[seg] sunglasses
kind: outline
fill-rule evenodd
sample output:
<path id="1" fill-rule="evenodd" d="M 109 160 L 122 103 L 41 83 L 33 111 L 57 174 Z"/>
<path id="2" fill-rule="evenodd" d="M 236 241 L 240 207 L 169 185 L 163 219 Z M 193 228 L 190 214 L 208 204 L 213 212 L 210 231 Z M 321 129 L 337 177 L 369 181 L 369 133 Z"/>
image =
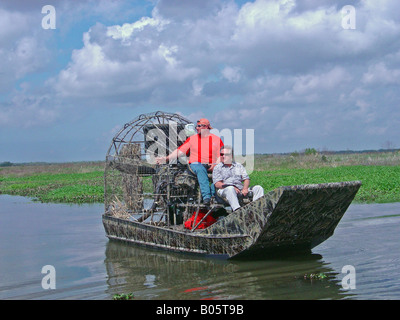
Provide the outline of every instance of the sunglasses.
<path id="1" fill-rule="evenodd" d="M 197 127 L 207 127 L 207 125 L 203 124 L 198 124 Z"/>
<path id="2" fill-rule="evenodd" d="M 230 153 L 220 153 L 221 156 L 229 156 L 232 154 Z"/>

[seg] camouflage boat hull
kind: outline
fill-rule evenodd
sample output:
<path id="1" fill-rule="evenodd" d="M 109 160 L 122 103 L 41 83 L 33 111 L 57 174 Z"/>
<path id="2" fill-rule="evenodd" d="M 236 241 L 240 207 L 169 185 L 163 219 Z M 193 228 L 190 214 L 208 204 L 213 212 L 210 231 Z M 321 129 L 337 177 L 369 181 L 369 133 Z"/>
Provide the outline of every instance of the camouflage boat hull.
<path id="1" fill-rule="evenodd" d="M 244 206 L 205 229 L 194 231 L 180 231 L 170 228 L 156 226 L 141 222 L 122 219 L 103 214 L 103 224 L 108 238 L 123 241 L 164 249 L 182 252 L 210 255 L 216 255 L 231 258 L 245 257 L 261 254 L 267 255 L 274 252 L 309 250 L 332 236 L 336 227 L 354 198 L 361 185 L 359 181 L 346 182 L 280 187 L 268 193 L 263 197 Z"/>

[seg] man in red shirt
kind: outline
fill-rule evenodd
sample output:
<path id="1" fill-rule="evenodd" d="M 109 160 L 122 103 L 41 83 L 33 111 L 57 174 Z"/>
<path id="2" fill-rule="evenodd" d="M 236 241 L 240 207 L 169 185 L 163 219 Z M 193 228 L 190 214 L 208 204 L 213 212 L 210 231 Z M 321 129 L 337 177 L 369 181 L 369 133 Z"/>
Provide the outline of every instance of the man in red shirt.
<path id="1" fill-rule="evenodd" d="M 189 164 L 191 169 L 197 176 L 203 201 L 207 206 L 210 202 L 211 196 L 215 194 L 215 188 L 213 183 L 210 190 L 210 188 L 207 171 L 211 172 L 215 166 L 219 161 L 219 153 L 221 148 L 224 144 L 220 138 L 210 132 L 211 126 L 209 120 L 203 118 L 197 121 L 197 134 L 191 136 L 178 148 L 166 157 L 160 157 L 156 158 L 156 163 L 160 164 L 184 155 L 189 155 Z"/>

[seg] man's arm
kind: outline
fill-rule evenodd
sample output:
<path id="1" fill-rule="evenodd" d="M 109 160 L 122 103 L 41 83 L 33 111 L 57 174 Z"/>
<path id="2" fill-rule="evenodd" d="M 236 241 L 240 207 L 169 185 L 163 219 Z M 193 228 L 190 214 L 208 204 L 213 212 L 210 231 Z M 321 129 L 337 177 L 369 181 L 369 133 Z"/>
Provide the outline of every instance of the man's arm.
<path id="1" fill-rule="evenodd" d="M 176 151 L 171 152 L 168 156 L 164 157 L 157 157 L 156 159 L 156 163 L 159 164 L 165 163 L 169 161 L 177 158 L 183 155 L 184 155 L 184 153 L 178 149 L 174 150 Z"/>
<path id="2" fill-rule="evenodd" d="M 178 148 L 165 157 L 158 157 L 155 159 L 157 164 L 163 164 L 171 160 L 177 159 L 177 158 L 182 156 L 186 154 L 190 148 L 190 145 L 191 137 L 188 137 L 184 143 Z"/>
<path id="3" fill-rule="evenodd" d="M 223 189 L 227 187 L 228 186 L 233 186 L 237 194 L 241 192 L 240 189 L 233 185 L 227 185 L 222 182 L 223 181 L 219 181 L 215 183 L 215 187 L 218 189 Z"/>
<path id="4" fill-rule="evenodd" d="M 241 192 L 244 195 L 242 196 L 246 196 L 248 194 L 249 190 L 248 190 L 250 183 L 250 179 L 245 179 L 243 182 L 243 188 Z"/>
<path id="5" fill-rule="evenodd" d="M 224 184 L 222 180 L 220 181 L 219 181 L 215 183 L 215 187 L 218 189 L 222 189 Z"/>

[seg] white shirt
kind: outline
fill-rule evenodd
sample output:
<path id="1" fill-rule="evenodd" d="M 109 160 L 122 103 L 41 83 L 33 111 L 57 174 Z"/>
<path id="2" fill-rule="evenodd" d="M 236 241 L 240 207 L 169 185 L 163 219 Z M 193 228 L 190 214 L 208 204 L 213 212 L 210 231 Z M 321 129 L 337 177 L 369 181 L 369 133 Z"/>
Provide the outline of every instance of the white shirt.
<path id="1" fill-rule="evenodd" d="M 236 186 L 240 191 L 243 187 L 243 180 L 250 179 L 243 165 L 239 163 L 233 162 L 231 166 L 226 165 L 221 162 L 214 167 L 212 176 L 214 185 L 217 181 L 221 181 L 227 185 L 232 185 Z"/>

